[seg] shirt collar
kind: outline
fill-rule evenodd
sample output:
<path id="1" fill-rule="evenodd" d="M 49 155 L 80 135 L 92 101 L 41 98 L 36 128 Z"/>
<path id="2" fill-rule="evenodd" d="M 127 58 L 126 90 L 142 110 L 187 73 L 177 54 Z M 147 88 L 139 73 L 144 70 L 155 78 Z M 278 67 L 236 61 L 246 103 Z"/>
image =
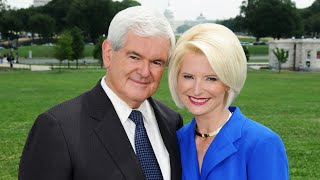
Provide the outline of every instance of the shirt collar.
<path id="1" fill-rule="evenodd" d="M 133 109 L 125 102 L 114 93 L 107 85 L 105 81 L 105 75 L 101 80 L 101 85 L 107 95 L 112 103 L 117 114 L 122 124 L 123 124 L 127 121 L 129 116 Z M 138 110 L 143 114 L 144 118 L 144 122 L 148 123 L 152 123 L 151 122 L 150 120 L 153 113 L 150 103 L 146 100 L 135 110 Z"/>

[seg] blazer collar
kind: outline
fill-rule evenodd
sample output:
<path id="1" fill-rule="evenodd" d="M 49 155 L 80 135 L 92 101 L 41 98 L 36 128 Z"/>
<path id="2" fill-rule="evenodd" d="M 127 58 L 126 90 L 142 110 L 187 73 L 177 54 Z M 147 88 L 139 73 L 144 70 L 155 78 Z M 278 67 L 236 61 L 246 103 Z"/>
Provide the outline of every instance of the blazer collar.
<path id="1" fill-rule="evenodd" d="M 211 170 L 221 162 L 237 151 L 237 150 L 233 143 L 238 140 L 241 136 L 241 130 L 246 118 L 245 118 L 237 107 L 230 107 L 229 110 L 234 113 L 233 114 L 229 120 L 221 130 L 216 137 L 212 143 L 209 147 L 205 156 L 204 159 L 202 166 L 203 168 L 201 173 L 201 177 L 204 178 L 209 174 Z"/>
<path id="2" fill-rule="evenodd" d="M 233 143 L 241 137 L 241 128 L 245 120 L 245 118 L 237 107 L 230 107 L 229 110 L 233 113 L 229 120 L 223 127 L 210 145 L 204 157 L 202 165 L 201 174 L 201 179 L 206 179 L 211 170 L 217 166 L 221 162 L 237 151 L 237 150 Z M 198 179 L 199 175 L 199 168 L 194 168 L 195 166 L 198 167 L 198 161 L 195 142 L 194 137 L 195 139 L 194 127 L 195 129 L 195 120 L 193 119 L 186 133 L 189 135 L 187 135 L 186 148 L 182 151 L 187 151 L 186 154 L 190 156 L 188 161 L 193 161 L 193 163 L 182 164 L 183 168 L 189 170 L 195 170 L 191 172 L 190 175 L 195 177 L 192 179 Z"/>

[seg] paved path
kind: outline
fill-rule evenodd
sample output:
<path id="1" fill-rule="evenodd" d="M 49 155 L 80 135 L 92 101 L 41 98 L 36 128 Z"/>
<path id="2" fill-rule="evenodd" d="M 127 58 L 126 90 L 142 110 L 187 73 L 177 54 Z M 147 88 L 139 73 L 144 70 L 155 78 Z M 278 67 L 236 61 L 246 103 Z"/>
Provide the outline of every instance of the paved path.
<path id="1" fill-rule="evenodd" d="M 13 66 L 13 68 L 24 69 L 29 69 L 32 71 L 45 71 L 52 70 L 52 68 L 56 69 L 60 67 L 55 65 L 53 67 L 52 64 L 59 64 L 59 60 L 55 59 L 21 59 L 20 61 L 19 59 L 19 64 L 14 63 Z M 268 67 L 270 63 L 266 62 L 250 62 L 250 61 L 247 63 L 248 67 L 255 69 L 259 69 L 262 67 Z M 98 60 L 96 59 L 84 58 L 86 59 L 81 59 L 79 60 L 79 64 L 86 62 L 87 63 L 98 62 Z M 252 56 L 254 57 L 250 57 L 250 59 L 256 60 L 263 59 L 268 59 L 268 56 Z M 1 65 L 0 63 L 0 67 L 10 67 L 10 64 L 8 63 L 2 63 Z M 62 63 L 65 67 L 68 61 L 64 61 Z M 45 64 L 43 65 L 34 65 L 36 64 Z M 90 68 L 92 67 L 87 66 L 86 67 L 86 68 Z M 98 68 L 95 66 L 91 68 Z M 80 65 L 79 68 L 81 68 Z M 49 65 L 44 65 L 47 64 Z"/>
<path id="2" fill-rule="evenodd" d="M 19 63 L 24 64 L 53 64 L 51 63 L 55 64 L 58 64 L 60 61 L 56 59 L 19 59 Z M 95 63 L 99 61 L 97 59 L 89 58 L 85 58 L 83 59 L 79 59 L 78 62 L 81 63 L 85 63 L 83 62 L 90 63 Z M 61 62 L 64 64 L 67 64 L 68 62 L 69 61 L 65 60 Z"/>
<path id="3" fill-rule="evenodd" d="M 250 56 L 250 60 L 262 60 L 269 59 L 269 57 L 267 56 Z"/>
<path id="4" fill-rule="evenodd" d="M 39 65 L 23 64 L 18 64 L 14 63 L 13 66 L 13 68 L 18 69 L 30 69 L 32 71 L 45 71 L 52 70 L 52 67 L 51 66 L 43 65 Z M 0 67 L 6 67 L 10 68 L 10 63 L 2 63 L 1 65 L 0 63 Z"/>

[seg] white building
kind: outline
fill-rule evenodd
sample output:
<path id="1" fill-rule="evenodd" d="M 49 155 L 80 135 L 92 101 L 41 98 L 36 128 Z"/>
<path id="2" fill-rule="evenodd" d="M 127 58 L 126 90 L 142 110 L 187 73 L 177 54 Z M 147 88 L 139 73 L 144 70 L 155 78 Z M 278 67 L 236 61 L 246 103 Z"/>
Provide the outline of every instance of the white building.
<path id="1" fill-rule="evenodd" d="M 174 13 L 173 0 L 169 0 L 168 3 L 168 7 L 165 9 L 164 14 L 164 15 L 167 19 L 171 26 L 174 31 L 175 31 L 174 25 L 175 23 Z"/>
<path id="2" fill-rule="evenodd" d="M 43 6 L 47 4 L 47 3 L 51 1 L 52 0 L 33 0 L 33 5 L 34 7 Z"/>
<path id="3" fill-rule="evenodd" d="M 277 47 L 285 50 L 288 54 L 288 59 L 285 63 L 281 64 L 281 68 L 294 70 L 313 71 L 320 71 L 320 39 L 296 39 L 292 39 L 274 40 L 269 42 L 269 66 L 273 69 L 278 69 L 278 63 L 279 63 L 276 57 L 273 52 L 273 49 L 277 48 Z"/>

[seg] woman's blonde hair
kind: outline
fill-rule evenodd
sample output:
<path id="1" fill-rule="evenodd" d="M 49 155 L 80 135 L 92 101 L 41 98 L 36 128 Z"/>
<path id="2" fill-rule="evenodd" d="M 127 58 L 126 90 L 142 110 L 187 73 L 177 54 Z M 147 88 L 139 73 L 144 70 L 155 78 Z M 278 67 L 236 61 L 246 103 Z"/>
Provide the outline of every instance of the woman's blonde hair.
<path id="1" fill-rule="evenodd" d="M 206 23 L 204 24 L 200 24 L 193 27 L 186 32 L 180 37 L 170 58 L 168 73 L 169 88 L 173 99 L 177 106 L 181 108 L 185 107 L 178 96 L 177 87 L 178 76 L 181 69 L 182 61 L 183 56 L 188 53 L 196 53 L 205 55 L 212 68 L 223 83 L 230 88 L 226 102 L 226 107 L 229 107 L 233 100 L 240 92 L 245 82 L 247 70 L 247 63 L 245 54 L 237 36 L 229 29 L 225 26 L 211 23 Z M 193 63 L 196 67 L 197 62 Z"/>

